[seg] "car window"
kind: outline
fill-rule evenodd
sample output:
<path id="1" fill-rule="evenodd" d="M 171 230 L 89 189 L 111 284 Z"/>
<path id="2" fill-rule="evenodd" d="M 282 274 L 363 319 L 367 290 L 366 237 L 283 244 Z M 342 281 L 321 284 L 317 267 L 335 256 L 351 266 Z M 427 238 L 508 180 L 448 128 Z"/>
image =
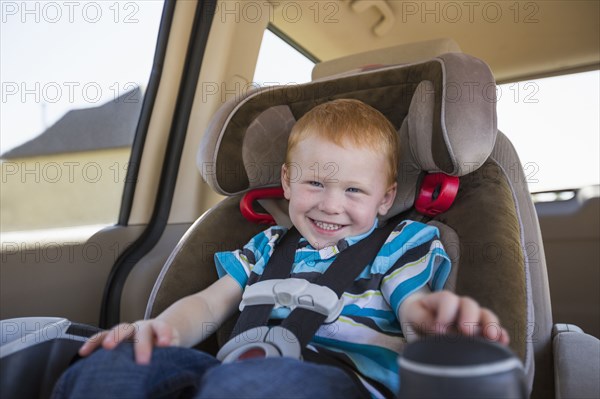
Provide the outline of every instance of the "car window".
<path id="1" fill-rule="evenodd" d="M 499 85 L 497 90 L 498 128 L 507 135 L 515 147 L 521 161 L 530 192 L 558 192 L 555 194 L 536 196 L 537 199 L 569 199 L 574 193 L 569 190 L 600 183 L 600 77 L 600 70 L 518 82 Z"/>
<path id="2" fill-rule="evenodd" d="M 315 63 L 274 33 L 267 29 L 264 34 L 260 49 L 254 76 L 253 80 L 254 84 L 260 87 L 276 85 L 295 84 L 305 83 L 311 81 L 311 73 Z"/>
<path id="3" fill-rule="evenodd" d="M 108 225 L 117 221 L 131 147 L 141 108 L 145 88 L 150 75 L 163 5 L 162 1 L 131 2 L 127 1 L 27 2 L 2 2 L 1 47 L 0 67 L 2 84 L 0 157 L 2 181 L 0 231 L 15 231 L 84 225 Z"/>

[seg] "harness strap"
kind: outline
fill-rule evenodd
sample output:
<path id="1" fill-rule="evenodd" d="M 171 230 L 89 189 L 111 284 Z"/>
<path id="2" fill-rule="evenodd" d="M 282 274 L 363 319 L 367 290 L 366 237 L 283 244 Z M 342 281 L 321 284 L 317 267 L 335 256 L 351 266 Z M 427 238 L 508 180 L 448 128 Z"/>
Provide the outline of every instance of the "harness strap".
<path id="1" fill-rule="evenodd" d="M 327 287 L 333 290 L 339 298 L 360 274 L 374 259 L 393 229 L 396 225 L 395 221 L 390 220 L 386 225 L 377 229 L 368 237 L 342 251 L 325 272 L 316 279 L 314 283 Z M 291 330 L 298 339 L 302 349 L 309 343 L 316 332 L 325 320 L 327 316 L 302 308 L 295 308 L 279 326 Z"/>
<path id="2" fill-rule="evenodd" d="M 339 253 L 334 261 L 325 272 L 312 283 L 328 287 L 335 292 L 339 298 L 360 274 L 375 258 L 388 237 L 400 221 L 404 219 L 405 213 L 389 219 L 385 225 L 374 230 L 372 234 L 362 240 Z M 281 331 L 288 331 L 294 334 L 303 358 L 307 361 L 339 367 L 349 375 L 359 388 L 362 397 L 372 397 L 361 381 L 354 367 L 328 354 L 326 348 L 319 348 L 319 354 L 305 348 L 327 317 L 327 316 L 308 309 L 297 307 L 279 325 L 270 331 L 282 327 Z M 291 273 L 300 236 L 296 228 L 291 228 L 278 242 L 259 280 L 278 279 L 289 278 Z M 234 338 L 247 331 L 266 326 L 274 305 L 251 305 L 244 307 L 231 335 L 230 342 L 234 342 Z M 375 380 L 361 375 L 362 378 L 387 398 L 395 397 L 386 386 Z M 259 347 L 259 357 L 266 356 L 266 351 Z M 284 342 L 293 337 L 283 337 Z"/>
<path id="3" fill-rule="evenodd" d="M 340 297 L 356 278 L 375 257 L 398 222 L 400 215 L 389 220 L 385 225 L 374 230 L 372 234 L 341 252 L 325 272 L 316 279 L 313 283 L 331 288 Z M 295 228 L 291 228 L 284 236 L 276 246 L 272 255 L 259 281 L 278 278 L 286 278 L 290 276 L 300 235 Z M 280 325 L 292 332 L 298 340 L 301 348 L 305 347 L 328 316 L 306 309 L 296 307 Z M 274 305 L 254 305 L 245 307 L 238 320 L 232 334 L 232 338 L 243 332 L 256 327 L 265 326 L 268 320 Z"/>
<path id="4" fill-rule="evenodd" d="M 292 228 L 279 240 L 271 257 L 265 268 L 259 281 L 270 279 L 288 278 L 290 274 L 299 240 L 301 236 L 295 228 Z M 253 328 L 267 325 L 268 320 L 274 305 L 254 305 L 252 306 L 247 306 L 241 313 L 231 334 L 230 339 L 245 331 Z M 273 267 L 269 265 L 280 265 L 277 267 Z"/>

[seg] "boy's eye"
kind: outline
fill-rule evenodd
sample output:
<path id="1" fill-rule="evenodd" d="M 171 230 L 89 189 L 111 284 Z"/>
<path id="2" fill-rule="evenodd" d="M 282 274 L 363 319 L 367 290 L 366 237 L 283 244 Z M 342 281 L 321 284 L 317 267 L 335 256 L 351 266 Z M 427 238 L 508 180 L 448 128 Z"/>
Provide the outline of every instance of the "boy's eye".
<path id="1" fill-rule="evenodd" d="M 352 193 L 358 193 L 362 192 L 359 188 L 351 187 L 346 190 L 346 191 Z"/>
<path id="2" fill-rule="evenodd" d="M 320 182 L 316 181 L 309 181 L 308 184 L 315 187 L 322 187 L 322 184 Z"/>

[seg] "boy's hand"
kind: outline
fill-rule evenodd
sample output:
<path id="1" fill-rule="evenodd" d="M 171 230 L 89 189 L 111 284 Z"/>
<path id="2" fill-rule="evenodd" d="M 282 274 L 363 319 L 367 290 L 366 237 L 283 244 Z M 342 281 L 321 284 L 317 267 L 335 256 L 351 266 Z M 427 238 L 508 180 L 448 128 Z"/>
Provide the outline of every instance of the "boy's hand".
<path id="1" fill-rule="evenodd" d="M 226 275 L 198 293 L 182 298 L 171 305 L 155 319 L 143 320 L 130 324 L 120 324 L 108 331 L 104 331 L 93 336 L 79 349 L 80 356 L 87 356 L 100 347 L 110 350 L 114 348 L 124 341 L 131 341 L 134 345 L 135 361 L 139 364 L 149 364 L 153 347 L 178 346 L 191 347 L 206 338 L 230 316 L 235 312 L 242 298 L 242 289 L 235 279 L 230 276 Z"/>
<path id="2" fill-rule="evenodd" d="M 89 338 L 79 350 L 80 356 L 87 356 L 101 346 L 105 349 L 109 350 L 113 349 L 119 344 L 124 341 L 131 341 L 134 345 L 135 359 L 137 364 L 148 364 L 151 358 L 152 348 L 155 346 L 163 347 L 168 346 L 175 346 L 179 344 L 179 337 L 176 329 L 164 321 L 155 319 L 143 320 L 130 324 L 120 324 L 114 327 L 110 330 L 101 332 Z"/>
<path id="3" fill-rule="evenodd" d="M 489 309 L 480 307 L 478 303 L 469 297 L 460 297 L 448 291 L 442 291 L 423 295 L 412 295 L 401 305 L 402 327 L 407 327 L 419 335 L 457 333 L 470 336 L 480 336 L 507 345 L 510 339 L 507 331 L 501 327 L 498 317 Z"/>

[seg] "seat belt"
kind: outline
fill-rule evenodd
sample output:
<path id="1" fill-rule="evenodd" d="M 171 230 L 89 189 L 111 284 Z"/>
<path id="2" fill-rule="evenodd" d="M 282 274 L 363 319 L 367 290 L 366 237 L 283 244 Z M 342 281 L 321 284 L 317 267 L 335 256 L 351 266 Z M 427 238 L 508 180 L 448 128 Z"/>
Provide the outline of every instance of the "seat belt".
<path id="1" fill-rule="evenodd" d="M 290 229 L 278 243 L 258 282 L 246 288 L 245 294 L 252 287 L 262 284 L 272 292 L 265 292 L 265 298 L 257 304 L 245 305 L 232 333 L 230 340 L 223 346 L 217 355 L 218 359 L 225 362 L 240 360 L 252 357 L 287 356 L 300 358 L 302 350 L 310 341 L 320 326 L 326 321 L 330 322 L 335 320 L 341 311 L 341 296 L 357 277 L 374 259 L 390 234 L 402 218 L 402 214 L 389 219 L 384 226 L 377 228 L 367 237 L 340 252 L 330 267 L 312 283 L 300 279 L 289 279 L 291 272 L 300 235 L 295 228 Z M 277 294 L 279 284 L 286 284 L 292 280 L 299 280 L 290 282 L 288 291 L 280 292 L 278 297 L 293 299 L 293 303 L 298 304 L 279 325 L 271 328 L 267 327 L 270 315 L 276 303 L 268 303 L 267 297 L 273 297 L 273 292 Z M 338 312 L 332 316 L 318 311 L 320 299 L 329 295 L 319 291 L 324 289 L 334 293 Z M 316 302 L 303 306 L 303 302 Z M 329 309 L 336 308 L 332 304 Z M 302 281 L 305 289 L 300 286 Z"/>

